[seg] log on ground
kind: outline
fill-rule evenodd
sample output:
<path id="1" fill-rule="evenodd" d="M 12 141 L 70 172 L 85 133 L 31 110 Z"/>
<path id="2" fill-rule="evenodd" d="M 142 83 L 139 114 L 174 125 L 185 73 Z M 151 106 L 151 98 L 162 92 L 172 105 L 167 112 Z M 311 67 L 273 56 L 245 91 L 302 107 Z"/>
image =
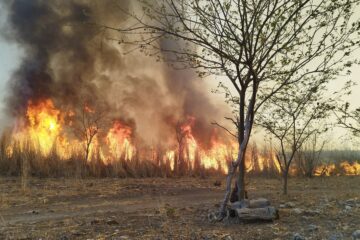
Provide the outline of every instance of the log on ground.
<path id="1" fill-rule="evenodd" d="M 258 208 L 240 208 L 236 209 L 236 212 L 239 219 L 245 221 L 258 221 L 256 220 L 263 221 L 269 221 L 274 220 L 279 218 L 278 210 L 275 208 L 271 206 L 266 206 L 268 207 Z"/>
<path id="2" fill-rule="evenodd" d="M 270 206 L 270 201 L 267 199 L 263 198 L 260 198 L 251 200 L 246 199 L 244 200 L 231 203 L 230 207 L 234 210 L 240 208 L 261 208 L 265 207 Z"/>

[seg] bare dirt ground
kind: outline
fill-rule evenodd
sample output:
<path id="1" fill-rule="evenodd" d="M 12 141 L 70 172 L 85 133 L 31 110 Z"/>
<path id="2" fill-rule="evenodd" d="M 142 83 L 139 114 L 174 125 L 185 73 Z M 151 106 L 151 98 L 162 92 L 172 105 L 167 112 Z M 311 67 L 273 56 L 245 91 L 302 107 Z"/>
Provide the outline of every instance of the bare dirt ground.
<path id="1" fill-rule="evenodd" d="M 352 232 L 360 228 L 360 176 L 355 177 L 336 177 L 305 179 L 290 179 L 289 188 L 289 196 L 285 197 L 281 194 L 281 183 L 280 179 L 250 178 L 248 189 L 250 198 L 267 197 L 280 211 L 280 219 L 270 223 L 248 223 L 232 224 L 227 221 L 216 223 L 209 222 L 207 218 L 209 212 L 217 209 L 219 203 L 223 197 L 224 177 L 214 177 L 206 179 L 192 178 L 166 179 L 87 179 L 83 180 L 69 179 L 30 179 L 26 190 L 22 189 L 20 178 L 0 178 L 0 239 L 59 239 L 63 240 L 74 239 L 227 239 L 293 239 L 293 234 L 298 233 L 307 239 L 350 239 Z M 213 185 L 216 180 L 222 180 L 221 186 Z"/>

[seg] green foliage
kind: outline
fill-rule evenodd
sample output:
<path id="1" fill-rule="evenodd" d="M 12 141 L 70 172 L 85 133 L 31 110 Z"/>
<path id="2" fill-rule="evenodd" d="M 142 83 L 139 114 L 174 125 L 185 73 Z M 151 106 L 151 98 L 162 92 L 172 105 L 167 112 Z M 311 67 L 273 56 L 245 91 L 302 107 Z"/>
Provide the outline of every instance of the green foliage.
<path id="1" fill-rule="evenodd" d="M 342 105 L 334 109 L 335 113 L 337 117 L 338 123 L 339 126 L 349 130 L 353 135 L 357 137 L 360 136 L 360 108 L 352 109 L 351 111 L 351 105 L 347 102 Z"/>
<path id="2" fill-rule="evenodd" d="M 262 111 L 258 114 L 256 122 L 265 129 L 267 133 L 274 137 L 277 150 L 278 159 L 284 170 L 288 169 L 294 157 L 302 147 L 312 136 L 321 134 L 328 131 L 328 127 L 325 123 L 330 114 L 335 102 L 332 98 L 326 96 L 325 82 L 314 80 L 310 85 L 306 82 L 301 82 L 291 86 L 291 88 L 286 87 L 275 96 L 268 101 Z"/>

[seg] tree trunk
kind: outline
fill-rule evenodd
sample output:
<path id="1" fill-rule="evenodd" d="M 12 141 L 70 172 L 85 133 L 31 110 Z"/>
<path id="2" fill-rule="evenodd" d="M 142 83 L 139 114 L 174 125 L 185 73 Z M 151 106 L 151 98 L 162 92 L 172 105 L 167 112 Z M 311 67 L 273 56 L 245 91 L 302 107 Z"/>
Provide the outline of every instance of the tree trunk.
<path id="1" fill-rule="evenodd" d="M 245 193 L 245 186 L 244 182 L 245 172 L 245 153 L 250 137 L 253 120 L 254 109 L 255 99 L 256 95 L 254 95 L 250 102 L 247 112 L 246 119 L 243 123 L 243 128 L 241 128 L 241 123 L 238 127 L 239 133 L 238 132 L 239 138 L 238 137 L 239 144 L 239 148 L 237 160 L 231 163 L 228 174 L 226 182 L 226 187 L 225 196 L 223 201 L 220 207 L 220 215 L 218 220 L 222 220 L 226 215 L 226 208 L 230 197 L 231 191 L 231 186 L 233 177 L 237 167 L 239 167 L 240 172 L 238 180 L 239 184 L 238 183 L 239 192 L 238 196 L 241 197 L 238 199 L 244 199 Z M 243 111 L 240 106 L 240 122 L 241 120 L 241 110 Z"/>
<path id="2" fill-rule="evenodd" d="M 89 154 L 90 148 L 90 144 L 89 142 L 86 146 L 86 150 L 85 161 L 85 165 L 88 161 Z"/>
<path id="3" fill-rule="evenodd" d="M 174 170 L 173 168 L 174 175 L 177 175 L 178 173 L 178 157 L 175 153 L 174 160 Z"/>
<path id="4" fill-rule="evenodd" d="M 250 135 L 250 125 L 248 121 L 246 132 L 247 130 L 247 133 L 243 141 L 239 146 L 239 150 L 237 160 L 231 163 L 229 167 L 229 170 L 228 175 L 226 181 L 226 189 L 225 196 L 220 208 L 220 220 L 224 217 L 226 216 L 226 207 L 230 197 L 231 191 L 231 185 L 233 177 L 237 167 L 243 163 L 245 161 L 241 161 L 245 158 L 245 152 Z M 240 181 L 240 186 L 238 183 L 238 188 L 242 189 L 239 192 L 243 191 L 244 197 L 245 195 L 245 186 L 243 181 Z M 245 171 L 244 170 L 243 175 L 243 176 L 237 180 L 245 178 L 244 177 L 244 175 Z M 245 167 L 241 169 L 245 170 Z"/>
<path id="5" fill-rule="evenodd" d="M 285 171 L 283 175 L 284 180 L 283 185 L 283 194 L 286 195 L 287 195 L 287 191 L 288 179 L 288 172 L 289 170 L 286 166 Z"/>
<path id="6" fill-rule="evenodd" d="M 239 175 L 237 181 L 237 186 L 238 188 L 237 193 L 238 197 L 238 201 L 244 200 L 245 198 L 245 154 L 243 154 L 243 156 L 240 162 L 239 167 Z"/>
<path id="7" fill-rule="evenodd" d="M 238 136 L 239 152 L 241 152 L 241 147 L 245 140 L 245 124 L 249 124 L 250 123 L 245 123 L 245 99 L 246 89 L 243 89 L 240 95 L 239 117 Z M 240 155 L 242 156 L 238 156 L 238 163 L 239 173 L 237 181 L 237 195 L 238 201 L 240 201 L 244 199 L 245 193 L 245 155 L 244 153 Z M 245 151 L 246 147 L 242 150 Z"/>

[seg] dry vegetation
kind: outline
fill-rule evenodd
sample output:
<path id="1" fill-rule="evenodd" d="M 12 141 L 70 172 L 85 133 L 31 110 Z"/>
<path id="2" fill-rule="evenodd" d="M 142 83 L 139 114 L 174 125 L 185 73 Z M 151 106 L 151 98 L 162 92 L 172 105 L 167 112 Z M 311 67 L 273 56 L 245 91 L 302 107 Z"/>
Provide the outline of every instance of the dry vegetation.
<path id="1" fill-rule="evenodd" d="M 207 218 L 208 212 L 218 208 L 217 204 L 222 198 L 224 182 L 222 177 L 204 179 L 190 178 L 110 179 L 88 179 L 84 180 L 59 178 L 55 179 L 29 179 L 26 190 L 18 178 L 0 178 L 1 197 L 0 202 L 0 239 L 144 239 L 291 239 L 296 232 L 309 239 L 328 239 L 332 236 L 343 236 L 343 239 L 349 239 L 351 235 L 359 226 L 360 204 L 359 194 L 360 190 L 360 178 L 356 176 L 349 177 L 319 177 L 311 179 L 293 178 L 289 183 L 289 196 L 285 197 L 281 194 L 281 179 L 250 178 L 248 186 L 250 198 L 265 197 L 271 199 L 273 205 L 280 208 L 280 219 L 270 223 L 249 223 L 231 224 L 227 221 L 220 223 L 210 223 Z M 214 186 L 215 181 L 221 181 L 221 186 Z"/>
<path id="2" fill-rule="evenodd" d="M 121 156 L 110 164 L 105 164 L 97 151 L 89 157 L 88 161 L 84 160 L 83 152 L 77 152 L 64 160 L 57 152 L 56 146 L 52 148 L 49 154 L 45 155 L 41 153 L 36 143 L 30 141 L 25 144 L 19 144 L 11 142 L 9 136 L 4 134 L 0 140 L 0 175 L 11 176 L 19 176 L 26 175 L 40 177 L 75 177 L 79 178 L 88 177 L 121 177 L 119 178 L 132 177 L 136 178 L 143 177 L 171 177 L 175 175 L 200 176 L 204 177 L 210 175 L 222 173 L 224 169 L 218 168 L 211 168 L 205 169 L 203 165 L 199 162 L 193 166 L 189 163 L 187 159 L 183 159 L 185 167 L 181 173 L 176 173 L 172 170 L 170 160 L 161 158 L 153 160 L 140 159 L 140 157 L 136 155 L 130 159 L 126 159 L 125 156 Z M 11 154 L 8 152 L 11 148 Z"/>
<path id="3" fill-rule="evenodd" d="M 92 154 L 86 163 L 84 160 L 84 156 L 83 152 L 77 152 L 64 160 L 57 152 L 56 145 L 51 149 L 50 153 L 46 155 L 42 154 L 39 147 L 33 142 L 29 141 L 25 144 L 18 144 L 11 141 L 9 135 L 3 134 L 0 140 L 0 176 L 47 177 L 68 177 L 72 178 L 101 177 L 137 178 L 152 177 L 171 177 L 182 176 L 205 177 L 222 175 L 225 171 L 224 163 L 218 163 L 218 167 L 214 168 L 205 168 L 200 157 L 196 154 L 193 164 L 189 158 L 183 157 L 178 171 L 174 171 L 170 160 L 161 156 L 161 153 L 156 152 L 157 159 L 148 160 L 135 155 L 131 159 L 121 156 L 109 164 L 105 164 L 98 153 Z M 310 176 L 317 175 L 331 176 L 340 175 L 360 175 L 360 165 L 358 162 L 360 155 L 358 151 L 325 151 L 317 161 L 312 161 L 310 167 L 308 158 L 301 156 L 295 160 L 290 172 L 292 176 L 309 176 L 309 168 L 312 173 Z M 278 177 L 280 173 L 273 150 L 264 145 L 263 149 L 259 149 L 254 145 L 249 148 L 246 155 L 247 169 L 248 174 L 252 176 Z M 225 161 L 225 163 L 231 160 L 230 154 Z M 11 154 L 8 153 L 11 148 Z"/>

